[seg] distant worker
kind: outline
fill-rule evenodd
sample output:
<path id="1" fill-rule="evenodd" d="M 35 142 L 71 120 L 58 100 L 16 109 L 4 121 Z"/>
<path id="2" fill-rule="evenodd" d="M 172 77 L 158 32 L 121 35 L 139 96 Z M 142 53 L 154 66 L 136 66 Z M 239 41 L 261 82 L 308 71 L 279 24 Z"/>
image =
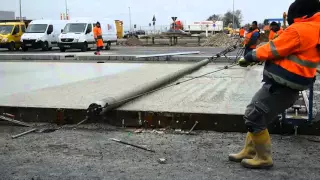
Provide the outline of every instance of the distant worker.
<path id="1" fill-rule="evenodd" d="M 278 115 L 282 113 L 293 105 L 299 96 L 299 91 L 307 90 L 312 86 L 315 80 L 316 72 L 320 59 L 320 36 L 319 32 L 320 28 L 320 4 L 319 0 L 297 0 L 291 4 L 288 13 L 288 22 L 290 26 L 277 38 L 249 53 L 243 58 L 239 60 L 239 66 L 246 67 L 252 63 L 260 61 L 265 61 L 263 76 L 263 80 L 264 84 L 261 88 L 253 97 L 250 104 L 246 108 L 244 115 L 245 124 L 248 132 L 246 137 L 244 149 L 239 154 L 229 154 L 229 160 L 239 162 L 246 168 L 269 168 L 273 166 L 270 136 L 267 127 L 269 123 L 276 119 Z"/>
<path id="2" fill-rule="evenodd" d="M 257 21 L 253 21 L 252 26 L 251 26 L 249 31 L 246 35 L 244 42 L 245 50 L 244 55 L 245 55 L 249 52 L 250 52 L 255 49 L 256 49 L 257 45 L 259 44 L 260 32 L 257 25 Z"/>
<path id="3" fill-rule="evenodd" d="M 93 30 L 95 40 L 97 48 L 97 52 L 95 52 L 95 55 L 100 55 L 100 51 L 102 50 L 104 45 L 102 36 L 102 32 L 100 22 L 97 22 L 96 25 Z"/>
<path id="4" fill-rule="evenodd" d="M 239 33 L 239 35 L 242 39 L 244 37 L 245 33 L 245 28 L 243 27 L 241 27 Z"/>
<path id="5" fill-rule="evenodd" d="M 279 35 L 283 33 L 283 31 L 279 24 L 277 22 L 273 22 L 270 24 L 270 28 L 269 41 L 273 40 L 279 36 Z"/>

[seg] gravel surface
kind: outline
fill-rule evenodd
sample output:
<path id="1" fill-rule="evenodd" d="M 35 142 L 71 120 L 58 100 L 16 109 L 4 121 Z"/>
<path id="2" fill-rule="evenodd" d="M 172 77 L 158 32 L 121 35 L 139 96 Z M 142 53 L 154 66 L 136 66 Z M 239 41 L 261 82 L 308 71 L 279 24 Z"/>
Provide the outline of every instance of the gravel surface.
<path id="1" fill-rule="evenodd" d="M 82 179 L 98 180 L 103 179 L 119 179 L 123 180 L 158 179 L 191 179 L 245 179 L 282 179 L 319 179 L 320 173 L 320 149 L 319 144 L 309 141 L 304 137 L 290 137 L 272 136 L 273 148 L 274 168 L 270 170 L 248 170 L 243 168 L 237 163 L 232 163 L 227 160 L 228 153 L 238 151 L 243 144 L 244 134 L 231 133 L 199 132 L 195 135 L 180 135 L 169 133 L 158 133 L 146 132 L 138 134 L 123 130 L 116 129 L 105 125 L 96 125 L 84 125 L 78 129 L 67 128 L 51 133 L 44 134 L 34 133 L 12 140 L 10 135 L 22 132 L 28 128 L 8 126 L 0 126 L 0 180 L 25 180 L 29 179 L 42 180 L 57 179 L 61 180 Z M 149 152 L 113 142 L 108 138 L 117 138 L 124 141 L 145 146 L 154 149 L 156 153 Z M 158 162 L 159 158 L 165 158 L 167 163 L 163 164 Z"/>
<path id="2" fill-rule="evenodd" d="M 228 36 L 228 35 L 223 33 L 220 33 L 216 34 L 212 36 L 207 38 L 207 39 L 203 44 L 202 42 L 201 46 L 205 46 L 222 47 L 228 47 L 235 44 L 238 40 Z"/>

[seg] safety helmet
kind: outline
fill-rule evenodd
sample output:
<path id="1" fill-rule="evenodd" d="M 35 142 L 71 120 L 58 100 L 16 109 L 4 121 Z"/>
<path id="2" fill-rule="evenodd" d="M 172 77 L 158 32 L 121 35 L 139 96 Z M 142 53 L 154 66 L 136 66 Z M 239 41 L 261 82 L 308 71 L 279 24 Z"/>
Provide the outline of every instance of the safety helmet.
<path id="1" fill-rule="evenodd" d="M 290 6 L 288 11 L 288 15 L 287 19 L 289 24 L 290 25 L 294 23 L 294 19 L 306 16 L 310 17 L 316 13 L 320 10 L 320 4 L 319 0 L 295 0 Z"/>

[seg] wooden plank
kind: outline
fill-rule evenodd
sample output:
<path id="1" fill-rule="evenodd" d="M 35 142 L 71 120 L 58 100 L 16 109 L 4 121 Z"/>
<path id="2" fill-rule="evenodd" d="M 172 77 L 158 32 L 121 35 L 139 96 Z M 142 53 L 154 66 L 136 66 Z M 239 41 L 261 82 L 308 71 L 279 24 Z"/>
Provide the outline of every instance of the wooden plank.
<path id="1" fill-rule="evenodd" d="M 0 119 L 3 120 L 16 124 L 28 127 L 29 127 L 33 126 L 27 123 L 16 120 L 10 118 L 4 117 L 6 116 L 1 116 L 0 114 Z"/>

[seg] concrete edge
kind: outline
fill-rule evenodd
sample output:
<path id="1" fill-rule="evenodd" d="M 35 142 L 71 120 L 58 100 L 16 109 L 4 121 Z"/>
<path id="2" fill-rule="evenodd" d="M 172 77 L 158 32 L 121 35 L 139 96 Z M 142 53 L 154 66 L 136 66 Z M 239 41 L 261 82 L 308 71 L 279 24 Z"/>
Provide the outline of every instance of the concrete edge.
<path id="1" fill-rule="evenodd" d="M 155 57 L 141 58 L 136 58 L 136 55 L 103 55 L 99 56 L 87 55 L 72 55 L 74 54 L 66 55 L 40 55 L 42 54 L 34 55 L 18 55 L 12 54 L 14 55 L 0 55 L 0 61 L 11 61 L 9 60 L 15 61 L 19 60 L 24 61 L 37 61 L 41 60 L 46 61 L 76 61 L 74 60 L 83 61 L 171 61 L 188 62 L 192 62 L 201 61 L 201 60 L 210 58 L 213 56 L 208 56 L 184 55 Z M 236 56 L 228 56 L 226 57 L 222 57 L 216 60 L 216 62 L 224 62 L 229 61 L 236 58 Z"/>
<path id="2" fill-rule="evenodd" d="M 190 130 L 197 120 L 198 123 L 194 130 L 204 130 L 222 132 L 246 132 L 243 120 L 243 115 L 219 114 L 191 114 L 185 113 L 163 112 L 128 111 L 113 110 L 107 113 L 104 117 L 100 116 L 96 119 L 91 119 L 86 123 L 105 123 L 119 127 L 150 128 L 165 128 Z M 25 122 L 44 122 L 55 123 L 59 125 L 70 124 L 75 124 L 83 120 L 86 115 L 86 110 L 74 109 L 39 108 L 13 107 L 0 107 L 0 113 L 8 113 L 14 115 L 16 120 L 19 120 Z M 294 130 L 292 125 L 281 125 L 278 120 L 268 126 L 271 134 L 293 134 Z M 305 125 L 298 128 L 298 134 L 303 135 L 320 135 L 320 123 L 315 121 L 312 126 Z"/>

